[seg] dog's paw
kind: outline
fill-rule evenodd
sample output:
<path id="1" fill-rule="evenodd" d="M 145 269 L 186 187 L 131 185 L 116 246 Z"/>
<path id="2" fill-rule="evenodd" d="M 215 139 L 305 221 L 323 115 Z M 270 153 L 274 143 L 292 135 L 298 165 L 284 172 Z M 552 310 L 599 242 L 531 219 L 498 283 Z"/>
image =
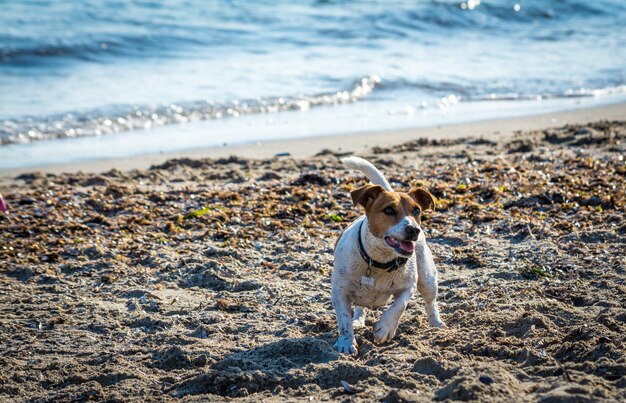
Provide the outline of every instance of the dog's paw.
<path id="1" fill-rule="evenodd" d="M 374 338 L 376 343 L 383 343 L 392 339 L 395 337 L 396 331 L 398 326 L 398 322 L 393 320 L 386 319 L 384 315 L 379 321 L 375 323 L 373 328 L 374 334 Z"/>
<path id="2" fill-rule="evenodd" d="M 445 323 L 441 320 L 439 316 L 431 316 L 429 319 L 429 325 L 433 327 L 440 328 L 444 328 L 446 327 Z"/>
<path id="3" fill-rule="evenodd" d="M 334 348 L 340 353 L 352 355 L 352 354 L 356 354 L 358 353 L 356 340 L 354 339 L 351 340 L 347 339 L 339 338 L 335 344 L 334 343 Z"/>
<path id="4" fill-rule="evenodd" d="M 428 302 L 425 307 L 428 320 L 430 326 L 438 328 L 442 328 L 446 326 L 442 320 L 441 320 L 436 302 L 432 301 L 429 305 Z"/>
<path id="5" fill-rule="evenodd" d="M 365 308 L 359 307 L 355 307 L 353 315 L 353 328 L 357 328 L 362 327 L 365 325 L 366 313 Z"/>

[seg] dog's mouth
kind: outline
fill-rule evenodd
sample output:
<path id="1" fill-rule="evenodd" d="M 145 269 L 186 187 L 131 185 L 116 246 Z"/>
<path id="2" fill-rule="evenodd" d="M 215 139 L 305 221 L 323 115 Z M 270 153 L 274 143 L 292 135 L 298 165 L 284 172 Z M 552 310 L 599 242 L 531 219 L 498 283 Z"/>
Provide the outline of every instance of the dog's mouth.
<path id="1" fill-rule="evenodd" d="M 401 240 L 391 236 L 385 236 L 384 239 L 388 246 L 392 247 L 397 253 L 404 256 L 408 256 L 413 253 L 415 248 L 415 244 L 413 241 Z"/>

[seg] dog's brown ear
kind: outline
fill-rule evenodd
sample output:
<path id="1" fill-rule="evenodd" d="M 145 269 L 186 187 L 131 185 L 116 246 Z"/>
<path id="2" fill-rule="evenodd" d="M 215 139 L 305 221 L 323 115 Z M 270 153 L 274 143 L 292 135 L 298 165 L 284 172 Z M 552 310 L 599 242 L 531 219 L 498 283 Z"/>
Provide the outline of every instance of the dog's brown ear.
<path id="1" fill-rule="evenodd" d="M 434 211 L 435 207 L 436 200 L 434 196 L 429 192 L 422 188 L 413 188 L 408 194 L 417 202 L 423 212 L 424 211 L 430 209 Z"/>
<path id="2" fill-rule="evenodd" d="M 371 202 L 377 198 L 380 193 L 384 191 L 384 188 L 378 185 L 368 184 L 356 189 L 351 192 L 351 196 L 353 203 L 355 206 L 359 204 L 366 208 Z"/>

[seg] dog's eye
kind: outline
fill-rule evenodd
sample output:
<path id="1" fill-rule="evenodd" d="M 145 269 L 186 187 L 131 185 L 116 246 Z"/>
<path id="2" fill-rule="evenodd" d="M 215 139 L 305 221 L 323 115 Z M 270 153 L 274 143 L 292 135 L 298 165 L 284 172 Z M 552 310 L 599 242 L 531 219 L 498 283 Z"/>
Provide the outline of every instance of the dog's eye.
<path id="1" fill-rule="evenodd" d="M 388 206 L 383 211 L 386 215 L 390 215 L 391 216 L 395 215 L 395 211 L 392 207 Z"/>
<path id="2" fill-rule="evenodd" d="M 412 210 L 412 214 L 416 216 L 420 215 L 421 211 L 418 207 L 415 207 L 413 211 Z"/>

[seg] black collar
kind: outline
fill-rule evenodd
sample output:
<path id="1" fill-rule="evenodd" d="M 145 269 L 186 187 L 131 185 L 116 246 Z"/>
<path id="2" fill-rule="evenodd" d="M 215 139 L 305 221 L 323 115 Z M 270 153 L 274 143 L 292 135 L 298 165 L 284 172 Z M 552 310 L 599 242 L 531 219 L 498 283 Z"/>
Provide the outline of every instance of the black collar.
<path id="1" fill-rule="evenodd" d="M 362 257 L 368 265 L 377 268 L 387 270 L 388 272 L 392 272 L 396 270 L 405 265 L 409 258 L 398 257 L 395 259 L 385 263 L 382 263 L 372 259 L 366 252 L 363 245 L 361 238 L 361 232 L 364 220 L 360 224 L 358 231 L 358 241 L 359 251 Z"/>

